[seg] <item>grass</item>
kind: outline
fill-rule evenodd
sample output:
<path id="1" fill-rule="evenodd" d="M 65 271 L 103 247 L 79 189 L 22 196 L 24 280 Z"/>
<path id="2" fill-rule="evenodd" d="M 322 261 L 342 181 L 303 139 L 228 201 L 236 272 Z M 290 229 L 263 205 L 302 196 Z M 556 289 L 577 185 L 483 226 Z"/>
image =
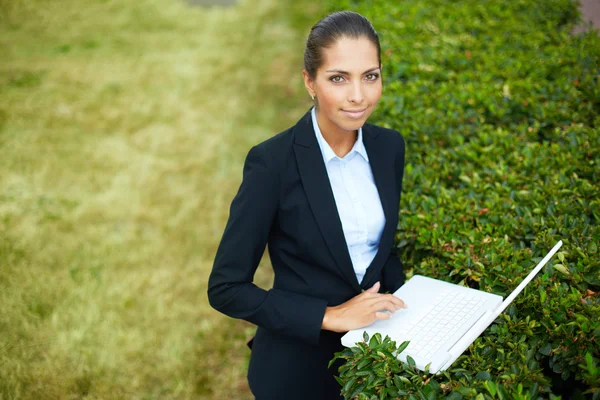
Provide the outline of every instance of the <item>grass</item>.
<path id="1" fill-rule="evenodd" d="M 231 8 L 191 7 L 177 0 L 76 1 L 0 0 L 0 119 L 0 399 L 116 398 L 165 399 L 250 399 L 245 376 L 249 353 L 244 342 L 253 334 L 253 325 L 223 317 L 209 307 L 206 296 L 206 282 L 228 213 L 228 206 L 241 180 L 242 162 L 250 146 L 293 124 L 310 105 L 300 79 L 302 42 L 319 9 L 314 6 L 271 0 L 243 1 Z M 264 265 L 255 278 L 260 285 L 270 284 L 270 269 Z"/>

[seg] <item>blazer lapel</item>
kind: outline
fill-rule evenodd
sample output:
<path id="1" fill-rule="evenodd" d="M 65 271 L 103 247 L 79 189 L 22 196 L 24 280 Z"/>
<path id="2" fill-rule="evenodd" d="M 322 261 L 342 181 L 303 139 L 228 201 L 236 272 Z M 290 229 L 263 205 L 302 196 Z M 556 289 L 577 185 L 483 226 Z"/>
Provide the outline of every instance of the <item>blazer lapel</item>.
<path id="1" fill-rule="evenodd" d="M 361 288 L 356 277 L 348 251 L 339 215 L 325 166 L 312 124 L 310 113 L 309 111 L 298 123 L 295 127 L 295 138 L 294 149 L 301 178 L 310 207 L 325 241 L 343 277 L 360 293 Z"/>
<path id="2" fill-rule="evenodd" d="M 367 270 L 361 284 L 365 289 L 374 283 L 381 269 L 387 260 L 390 251 L 381 251 L 381 249 L 389 249 L 393 244 L 395 234 L 397 215 L 393 215 L 395 208 L 393 202 L 394 177 L 393 164 L 389 163 L 387 158 L 383 156 L 386 152 L 384 141 L 377 141 L 378 131 L 371 126 L 365 125 L 363 128 L 363 141 L 368 155 L 371 168 L 377 188 L 386 220 L 379 244 L 379 250 Z"/>

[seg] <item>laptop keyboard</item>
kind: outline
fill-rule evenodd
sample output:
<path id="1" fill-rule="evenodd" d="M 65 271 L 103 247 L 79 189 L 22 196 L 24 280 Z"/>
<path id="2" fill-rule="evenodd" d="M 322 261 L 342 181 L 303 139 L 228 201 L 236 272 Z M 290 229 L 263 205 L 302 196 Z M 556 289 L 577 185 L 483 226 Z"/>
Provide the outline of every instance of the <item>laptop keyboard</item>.
<path id="1" fill-rule="evenodd" d="M 397 344 L 405 340 L 410 340 L 410 344 L 405 351 L 409 354 L 421 357 L 428 358 L 435 355 L 437 351 L 444 348 L 449 349 L 474 323 L 484 312 L 481 307 L 484 303 L 480 297 L 473 296 L 468 293 L 458 293 L 454 291 L 443 292 L 437 296 L 432 305 L 420 312 L 419 318 L 406 323 L 401 331 L 397 332 Z"/>

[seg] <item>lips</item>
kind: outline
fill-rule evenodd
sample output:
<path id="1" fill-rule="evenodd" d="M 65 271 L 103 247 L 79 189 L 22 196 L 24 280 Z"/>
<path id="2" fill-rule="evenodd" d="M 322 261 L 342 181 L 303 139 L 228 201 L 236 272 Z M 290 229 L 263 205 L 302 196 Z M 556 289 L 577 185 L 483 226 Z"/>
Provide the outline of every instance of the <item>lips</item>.
<path id="1" fill-rule="evenodd" d="M 367 108 L 360 110 L 347 110 L 341 109 L 342 113 L 343 113 L 350 118 L 354 119 L 358 119 L 364 116 L 366 112 Z"/>

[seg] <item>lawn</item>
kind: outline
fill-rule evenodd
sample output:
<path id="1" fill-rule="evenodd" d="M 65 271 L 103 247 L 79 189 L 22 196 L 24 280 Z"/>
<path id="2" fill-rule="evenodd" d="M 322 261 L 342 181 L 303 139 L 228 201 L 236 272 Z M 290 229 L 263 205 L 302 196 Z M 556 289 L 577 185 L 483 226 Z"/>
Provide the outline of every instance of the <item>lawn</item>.
<path id="1" fill-rule="evenodd" d="M 243 159 L 251 146 L 294 123 L 308 107 L 310 100 L 302 88 L 300 71 L 304 38 L 319 9 L 282 0 L 242 1 L 232 7 L 198 8 L 177 0 L 76 1 L 0 0 L 0 204 L 0 399 L 117 398 L 237 399 L 251 397 L 244 374 L 249 353 L 244 343 L 254 330 L 250 324 L 221 316 L 207 305 L 206 283 L 231 200 L 240 182 Z M 257 283 L 267 285 L 271 278 L 268 268 L 259 268 Z"/>

